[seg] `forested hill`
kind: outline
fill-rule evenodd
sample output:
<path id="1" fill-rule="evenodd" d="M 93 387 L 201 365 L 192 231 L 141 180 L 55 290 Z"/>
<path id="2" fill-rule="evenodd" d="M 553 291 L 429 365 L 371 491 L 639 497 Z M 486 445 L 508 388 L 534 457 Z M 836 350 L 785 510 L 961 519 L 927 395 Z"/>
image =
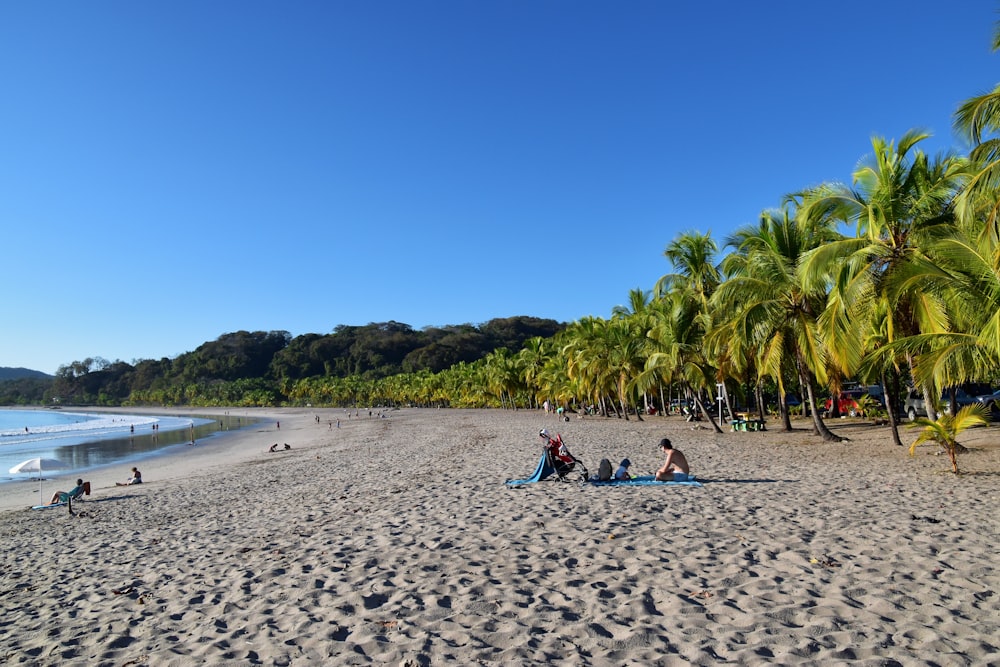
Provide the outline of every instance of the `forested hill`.
<path id="1" fill-rule="evenodd" d="M 131 363 L 92 358 L 61 365 L 46 399 L 69 403 L 119 404 L 130 398 L 155 402 L 191 400 L 191 390 L 203 396 L 208 389 L 212 393 L 237 386 L 241 399 L 251 391 L 260 391 L 260 401 L 281 400 L 282 388 L 305 378 L 325 377 L 373 380 L 406 373 L 439 372 L 456 364 L 474 362 L 499 349 L 518 352 L 530 338 L 549 338 L 566 326 L 553 320 L 521 316 L 495 319 L 479 325 L 466 324 L 414 329 L 406 324 L 391 321 L 360 326 L 338 325 L 331 334 L 306 334 L 295 337 L 284 331 L 256 332 L 240 331 L 223 335 L 173 359 L 142 360 Z"/>
<path id="2" fill-rule="evenodd" d="M 53 376 L 47 374 L 40 371 L 23 368 L 0 367 L 0 381 L 13 380 L 25 378 L 42 379 L 52 379 Z"/>

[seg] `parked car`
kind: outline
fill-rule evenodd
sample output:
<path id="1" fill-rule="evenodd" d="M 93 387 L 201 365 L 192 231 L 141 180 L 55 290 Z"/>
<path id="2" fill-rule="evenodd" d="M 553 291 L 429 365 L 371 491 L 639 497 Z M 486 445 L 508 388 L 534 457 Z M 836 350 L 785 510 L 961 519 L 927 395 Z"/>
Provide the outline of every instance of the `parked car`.
<path id="1" fill-rule="evenodd" d="M 923 394 L 916 390 L 909 390 L 905 399 L 903 409 L 906 416 L 911 422 L 918 417 L 926 417 L 927 415 Z"/>
<path id="2" fill-rule="evenodd" d="M 979 395 L 975 397 L 975 402 L 983 406 L 991 415 L 993 419 L 1000 419 L 1000 390 L 997 390 L 991 393 Z"/>
<path id="3" fill-rule="evenodd" d="M 855 388 L 840 392 L 838 399 L 838 407 L 837 414 L 842 415 L 856 416 L 861 413 L 861 409 L 857 400 L 867 392 L 860 388 Z M 827 415 L 833 415 L 833 397 L 826 399 L 824 406 Z"/>
<path id="4" fill-rule="evenodd" d="M 912 421 L 917 417 L 926 417 L 927 413 L 923 398 L 923 394 L 917 390 L 910 390 L 904 402 L 904 411 L 908 419 Z M 977 397 L 970 395 L 963 387 L 956 388 L 955 401 L 959 409 L 977 402 Z M 942 411 L 946 414 L 950 414 L 951 406 L 951 398 L 950 391 L 947 390 L 941 394 L 939 404 Z"/>

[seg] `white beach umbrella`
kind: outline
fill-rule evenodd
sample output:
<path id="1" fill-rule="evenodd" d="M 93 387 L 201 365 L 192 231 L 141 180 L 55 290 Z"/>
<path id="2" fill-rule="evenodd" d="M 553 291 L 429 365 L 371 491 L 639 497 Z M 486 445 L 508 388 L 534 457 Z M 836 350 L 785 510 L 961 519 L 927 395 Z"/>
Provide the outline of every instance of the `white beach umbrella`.
<path id="1" fill-rule="evenodd" d="M 9 469 L 10 474 L 31 473 L 35 472 L 39 473 L 39 482 L 40 506 L 42 503 L 42 473 L 47 470 L 54 470 L 65 469 L 70 467 L 56 459 L 36 457 L 22 462 Z"/>

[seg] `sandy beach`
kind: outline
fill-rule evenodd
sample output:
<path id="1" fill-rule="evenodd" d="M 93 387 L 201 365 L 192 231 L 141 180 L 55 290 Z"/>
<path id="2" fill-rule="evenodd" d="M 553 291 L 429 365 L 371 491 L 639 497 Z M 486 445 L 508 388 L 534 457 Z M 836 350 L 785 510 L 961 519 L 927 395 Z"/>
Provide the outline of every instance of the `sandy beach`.
<path id="1" fill-rule="evenodd" d="M 714 433 L 669 416 L 627 421 L 592 417 L 561 422 L 540 412 L 405 409 L 347 420 L 345 410 L 251 410 L 266 421 L 220 442 L 155 459 L 143 466 L 144 485 L 118 488 L 130 466 L 90 474 L 94 493 L 73 509 L 27 510 L 37 500 L 38 484 L 6 484 L 0 491 L 0 532 L 4 545 L 0 575 L 0 663 L 16 665 L 640 665 L 737 664 L 1000 665 L 1000 579 L 997 568 L 1000 426 L 976 429 L 959 439 L 973 450 L 959 458 L 963 476 L 952 476 L 947 458 L 928 446 L 913 457 L 892 445 L 887 430 L 846 419 L 832 425 L 849 443 L 823 443 L 800 421 L 796 432 Z M 575 455 L 594 473 L 601 458 L 631 458 L 634 473 L 651 473 L 662 461 L 656 442 L 665 435 L 686 453 L 703 487 L 602 487 L 551 481 L 508 489 L 504 480 L 529 476 L 539 459 L 539 427 L 561 432 Z M 46 482 L 46 490 L 73 484 L 71 473 Z M 268 454 L 276 441 L 292 449 Z"/>

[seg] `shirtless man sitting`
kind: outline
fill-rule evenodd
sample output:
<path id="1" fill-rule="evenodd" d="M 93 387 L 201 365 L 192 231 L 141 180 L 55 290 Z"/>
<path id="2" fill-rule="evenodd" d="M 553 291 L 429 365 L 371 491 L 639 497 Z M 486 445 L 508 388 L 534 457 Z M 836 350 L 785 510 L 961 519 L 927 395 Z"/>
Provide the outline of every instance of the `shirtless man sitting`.
<path id="1" fill-rule="evenodd" d="M 665 462 L 661 468 L 656 471 L 655 478 L 658 481 L 686 481 L 690 472 L 689 464 L 684 454 L 679 450 L 673 449 L 671 441 L 665 438 L 660 441 L 660 446 L 666 456 Z"/>

